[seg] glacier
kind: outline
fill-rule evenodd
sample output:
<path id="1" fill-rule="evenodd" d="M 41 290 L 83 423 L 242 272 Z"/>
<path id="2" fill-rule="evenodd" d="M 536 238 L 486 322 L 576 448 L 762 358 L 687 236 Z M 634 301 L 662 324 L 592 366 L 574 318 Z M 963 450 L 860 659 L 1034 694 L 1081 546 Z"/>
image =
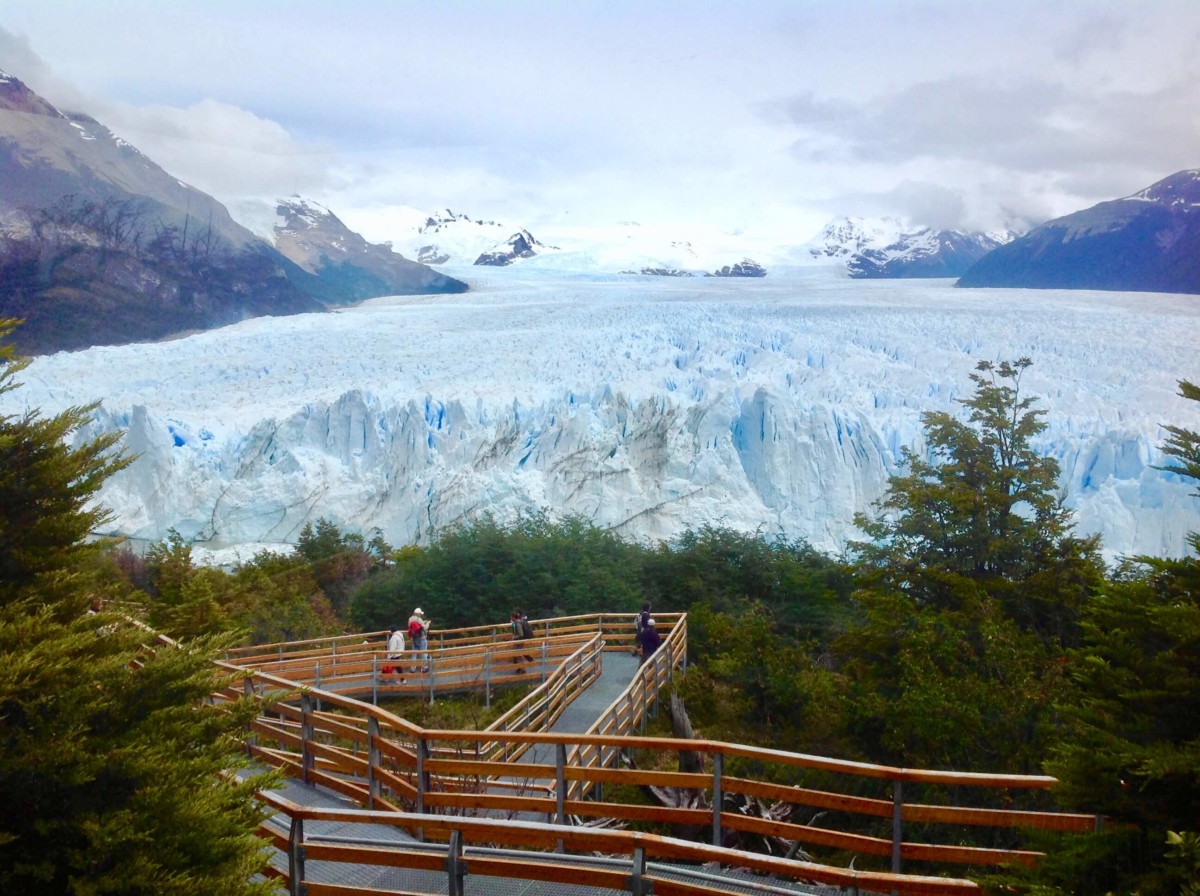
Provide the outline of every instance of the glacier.
<path id="1" fill-rule="evenodd" d="M 658 540 L 707 524 L 795 539 L 836 554 L 861 533 L 852 521 L 883 495 L 905 447 L 923 450 L 922 412 L 960 412 L 977 361 L 1033 359 L 1022 386 L 1047 413 L 1038 446 L 1061 463 L 1063 492 L 1081 534 L 1100 533 L 1106 556 L 1184 554 L 1187 532 L 1200 529 L 1200 504 L 1194 484 L 1162 469 L 1163 423 L 1200 429 L 1200 408 L 1178 396 L 1178 379 L 1199 381 L 1200 303 L 1185 295 L 1080 291 L 954 289 L 950 280 L 851 280 L 831 267 L 772 267 L 769 277 L 752 279 L 621 276 L 566 269 L 562 259 L 498 269 L 447 270 L 472 286 L 465 295 L 388 297 L 331 313 L 256 319 L 170 341 L 36 357 L 19 378 L 24 386 L 0 397 L 0 414 L 37 408 L 45 415 L 98 399 L 103 403 L 77 439 L 117 430 L 135 462 L 103 485 L 97 500 L 113 512 L 111 531 L 137 542 L 158 542 L 172 528 L 194 544 L 199 559 L 232 564 L 263 548 L 287 550 L 306 523 L 323 517 L 352 532 L 380 531 L 391 544 L 426 543 L 441 530 L 486 512 L 505 522 L 527 511 L 579 516 L 631 539 Z"/>

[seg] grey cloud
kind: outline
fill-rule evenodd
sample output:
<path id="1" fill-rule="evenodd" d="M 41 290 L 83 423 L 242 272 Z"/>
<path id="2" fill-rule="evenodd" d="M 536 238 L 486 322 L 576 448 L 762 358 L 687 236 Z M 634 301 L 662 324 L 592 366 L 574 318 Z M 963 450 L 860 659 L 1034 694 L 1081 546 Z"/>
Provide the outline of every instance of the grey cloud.
<path id="1" fill-rule="evenodd" d="M 806 162 L 827 162 L 833 156 L 849 163 L 863 162 L 895 166 L 913 162 L 965 163 L 1018 176 L 1053 177 L 1085 197 L 1110 198 L 1184 168 L 1200 165 L 1200 92 L 1191 84 L 1182 82 L 1151 92 L 1111 91 L 1092 95 L 1060 85 L 1033 81 L 1003 84 L 973 79 L 946 79 L 919 83 L 861 103 L 820 98 L 810 93 L 797 94 L 772 110 L 772 116 L 798 128 L 801 133 L 792 146 L 793 155 Z"/>
<path id="2" fill-rule="evenodd" d="M 809 95 L 794 97 L 783 106 L 787 120 L 824 139 L 837 138 L 858 161 L 899 162 L 922 156 L 984 162 L 1029 171 L 1088 162 L 1146 158 L 1148 152 L 1165 161 L 1200 151 L 1200 98 L 1193 86 L 1180 84 L 1147 94 L 1117 93 L 1090 96 L 1056 85 L 1034 82 L 1018 85 L 1001 85 L 958 79 L 921 83 L 859 105 L 821 101 Z M 800 153 L 815 139 L 812 133 L 796 144 Z"/>
<path id="3" fill-rule="evenodd" d="M 81 111 L 88 108 L 88 102 L 84 94 L 55 75 L 47 63 L 33 51 L 27 39 L 0 27 L 0 69 L 24 82 L 27 86 L 61 110 L 70 111 Z"/>
<path id="4" fill-rule="evenodd" d="M 904 181 L 883 197 L 884 201 L 894 204 L 892 214 L 939 229 L 963 229 L 967 218 L 967 205 L 962 191 L 937 184 Z"/>
<path id="5" fill-rule="evenodd" d="M 1094 15 L 1077 23 L 1058 40 L 1054 48 L 1054 52 L 1057 58 L 1073 64 L 1077 64 L 1098 53 L 1116 50 L 1122 45 L 1128 23 L 1117 15 Z"/>

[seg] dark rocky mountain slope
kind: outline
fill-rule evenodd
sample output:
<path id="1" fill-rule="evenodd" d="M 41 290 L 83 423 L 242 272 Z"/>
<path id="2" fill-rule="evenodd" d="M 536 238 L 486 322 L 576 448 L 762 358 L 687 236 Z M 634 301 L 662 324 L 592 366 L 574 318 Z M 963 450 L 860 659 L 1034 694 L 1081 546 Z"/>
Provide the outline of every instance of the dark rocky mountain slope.
<path id="1" fill-rule="evenodd" d="M 959 287 L 1021 287 L 1200 293 L 1200 169 L 1180 171 L 1131 196 L 1102 203 L 1046 223 L 984 257 L 959 278 Z"/>
<path id="2" fill-rule="evenodd" d="M 399 292 L 443 292 L 465 289 L 464 285 L 399 257 L 387 258 L 391 248 L 357 244 L 342 235 L 351 251 L 305 268 L 236 222 L 219 201 L 181 182 L 90 117 L 61 112 L 14 77 L 0 71 L 0 317 L 23 319 L 13 338 L 19 352 L 31 354 L 157 339 L 233 323 L 250 317 L 323 311 L 328 305 Z"/>
<path id="3" fill-rule="evenodd" d="M 317 278 L 322 287 L 321 294 L 326 301 L 350 302 L 383 295 L 463 292 L 468 287 L 460 281 L 442 274 L 421 263 L 407 259 L 394 251 L 389 243 L 373 244 L 351 230 L 328 208 L 298 197 L 278 201 L 276 209 L 280 222 L 274 227 L 274 246 L 287 258 Z"/>

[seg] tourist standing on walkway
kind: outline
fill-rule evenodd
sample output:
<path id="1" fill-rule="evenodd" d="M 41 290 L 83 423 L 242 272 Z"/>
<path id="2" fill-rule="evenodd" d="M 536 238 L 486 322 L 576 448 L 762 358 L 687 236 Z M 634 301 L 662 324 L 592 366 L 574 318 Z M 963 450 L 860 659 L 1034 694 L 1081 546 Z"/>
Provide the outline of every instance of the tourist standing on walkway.
<path id="1" fill-rule="evenodd" d="M 405 648 L 404 634 L 402 628 L 396 627 L 392 630 L 387 643 L 387 658 L 390 662 L 384 666 L 382 671 L 386 674 L 402 671 L 403 655 Z"/>
<path id="2" fill-rule="evenodd" d="M 512 612 L 510 620 L 514 642 L 528 641 L 533 638 L 533 631 L 526 614 L 519 608 Z M 532 664 L 536 661 L 532 655 L 524 654 L 524 659 L 527 664 Z M 517 674 L 524 674 L 525 670 L 522 666 L 517 669 Z M 519 664 L 520 656 L 514 656 L 514 664 Z"/>
<path id="3" fill-rule="evenodd" d="M 631 651 L 632 655 L 639 655 L 642 639 L 642 633 L 650 619 L 651 605 L 648 601 L 642 604 L 642 609 L 636 617 L 634 625 L 635 629 L 634 645 Z"/>
<path id="4" fill-rule="evenodd" d="M 652 617 L 647 619 L 638 636 L 639 643 L 642 651 L 641 658 L 643 664 L 661 645 L 662 641 L 661 637 L 657 631 L 655 621 Z"/>
<path id="5" fill-rule="evenodd" d="M 420 660 L 424 664 L 421 671 L 426 672 L 430 671 L 430 656 L 428 652 L 428 630 L 430 623 L 426 620 L 422 609 L 417 606 L 409 620 L 409 636 L 412 643 L 412 650 L 414 654 L 414 661 Z M 410 671 L 417 672 L 416 665 L 410 667 Z"/>

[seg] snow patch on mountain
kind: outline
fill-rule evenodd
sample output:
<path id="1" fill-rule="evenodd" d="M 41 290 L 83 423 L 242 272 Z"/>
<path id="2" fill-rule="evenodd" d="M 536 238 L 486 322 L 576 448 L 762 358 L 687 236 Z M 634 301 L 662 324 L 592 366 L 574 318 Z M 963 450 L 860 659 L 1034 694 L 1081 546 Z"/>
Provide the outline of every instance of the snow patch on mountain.
<path id="1" fill-rule="evenodd" d="M 935 229 L 927 226 L 916 226 L 896 218 L 865 219 L 860 217 L 842 217 L 833 220 L 807 244 L 808 255 L 816 261 L 828 261 L 843 265 L 851 277 L 948 277 L 961 275 L 976 261 L 998 246 L 1012 241 L 1017 235 L 1013 232 L 967 232 Z"/>

